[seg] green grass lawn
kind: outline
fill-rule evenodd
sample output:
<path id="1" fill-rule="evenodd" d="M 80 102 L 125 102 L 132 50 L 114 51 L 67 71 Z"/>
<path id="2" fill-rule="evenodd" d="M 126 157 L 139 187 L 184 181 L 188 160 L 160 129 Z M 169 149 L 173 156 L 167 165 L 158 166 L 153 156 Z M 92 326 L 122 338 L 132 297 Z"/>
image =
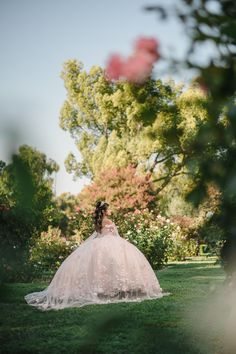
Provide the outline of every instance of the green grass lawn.
<path id="1" fill-rule="evenodd" d="M 171 292 L 170 296 L 155 300 L 148 300 L 138 303 L 124 303 L 101 305 L 91 305 L 80 308 L 69 308 L 57 311 L 53 310 L 43 312 L 26 304 L 24 298 L 27 293 L 44 289 L 48 282 L 6 284 L 0 295 L 1 307 L 1 329 L 0 334 L 1 344 L 0 353 L 56 353 L 105 353 L 109 354 L 118 353 L 129 353 L 188 354 L 199 353 L 210 354 L 209 349 L 205 348 L 200 336 L 194 332 L 194 323 L 187 314 L 196 312 L 197 303 L 203 303 L 214 287 L 220 285 L 224 278 L 223 270 L 212 261 L 194 261 L 190 262 L 173 263 L 156 273 L 163 290 Z M 218 353 L 216 339 L 212 338 L 212 354 Z"/>

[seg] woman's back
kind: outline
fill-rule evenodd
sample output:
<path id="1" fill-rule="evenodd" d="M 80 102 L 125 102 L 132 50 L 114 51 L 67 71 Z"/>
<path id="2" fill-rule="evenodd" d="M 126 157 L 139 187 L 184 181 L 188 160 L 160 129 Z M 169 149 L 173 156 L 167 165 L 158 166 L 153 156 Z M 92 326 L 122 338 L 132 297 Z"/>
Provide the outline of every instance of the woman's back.
<path id="1" fill-rule="evenodd" d="M 109 219 L 108 218 L 104 218 L 102 222 L 102 228 L 100 232 L 98 233 L 103 236 L 109 234 L 117 236 L 119 236 L 118 231 L 115 224 Z"/>

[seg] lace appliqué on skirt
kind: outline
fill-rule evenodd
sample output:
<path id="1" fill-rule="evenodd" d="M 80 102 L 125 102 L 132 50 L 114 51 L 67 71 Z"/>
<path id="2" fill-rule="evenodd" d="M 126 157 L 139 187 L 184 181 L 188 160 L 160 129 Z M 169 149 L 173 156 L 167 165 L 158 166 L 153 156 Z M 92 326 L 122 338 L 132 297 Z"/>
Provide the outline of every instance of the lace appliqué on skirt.
<path id="1" fill-rule="evenodd" d="M 114 223 L 103 228 L 101 233 L 95 232 L 78 247 L 64 260 L 47 288 L 41 291 L 28 294 L 24 297 L 28 304 L 36 307 L 41 310 L 60 309 L 68 307 L 80 307 L 91 304 L 106 304 L 111 303 L 149 300 L 159 298 L 169 294 L 162 291 L 157 278 L 151 266 L 145 256 L 137 247 L 120 236 Z"/>

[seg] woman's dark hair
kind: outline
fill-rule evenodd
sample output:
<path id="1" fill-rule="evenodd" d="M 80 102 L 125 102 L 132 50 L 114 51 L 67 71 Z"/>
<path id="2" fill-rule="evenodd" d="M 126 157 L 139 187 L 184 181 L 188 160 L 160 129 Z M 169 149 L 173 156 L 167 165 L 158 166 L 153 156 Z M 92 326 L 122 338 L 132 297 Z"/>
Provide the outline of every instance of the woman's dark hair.
<path id="1" fill-rule="evenodd" d="M 95 230 L 98 232 L 100 232 L 102 228 L 102 223 L 104 215 L 104 213 L 108 208 L 109 204 L 105 202 L 101 201 L 98 201 L 96 204 L 96 206 L 94 214 L 94 218 Z"/>

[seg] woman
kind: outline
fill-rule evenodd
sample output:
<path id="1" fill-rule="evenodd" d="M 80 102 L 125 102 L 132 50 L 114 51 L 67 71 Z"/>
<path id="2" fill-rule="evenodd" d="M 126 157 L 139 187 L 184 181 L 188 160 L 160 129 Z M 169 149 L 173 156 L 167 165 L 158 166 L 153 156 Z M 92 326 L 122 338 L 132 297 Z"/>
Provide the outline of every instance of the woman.
<path id="1" fill-rule="evenodd" d="M 139 301 L 150 299 L 160 298 L 169 293 L 163 293 L 155 274 L 148 261 L 141 251 L 134 245 L 120 236 L 115 225 L 108 217 L 110 214 L 108 208 L 109 204 L 105 202 L 98 202 L 95 211 L 95 231 L 64 260 L 58 269 L 49 285 L 45 290 L 28 294 L 24 297 L 27 303 L 42 310 L 57 309 L 61 309 L 66 307 L 83 306 L 91 304 L 102 304 L 120 302 Z"/>

